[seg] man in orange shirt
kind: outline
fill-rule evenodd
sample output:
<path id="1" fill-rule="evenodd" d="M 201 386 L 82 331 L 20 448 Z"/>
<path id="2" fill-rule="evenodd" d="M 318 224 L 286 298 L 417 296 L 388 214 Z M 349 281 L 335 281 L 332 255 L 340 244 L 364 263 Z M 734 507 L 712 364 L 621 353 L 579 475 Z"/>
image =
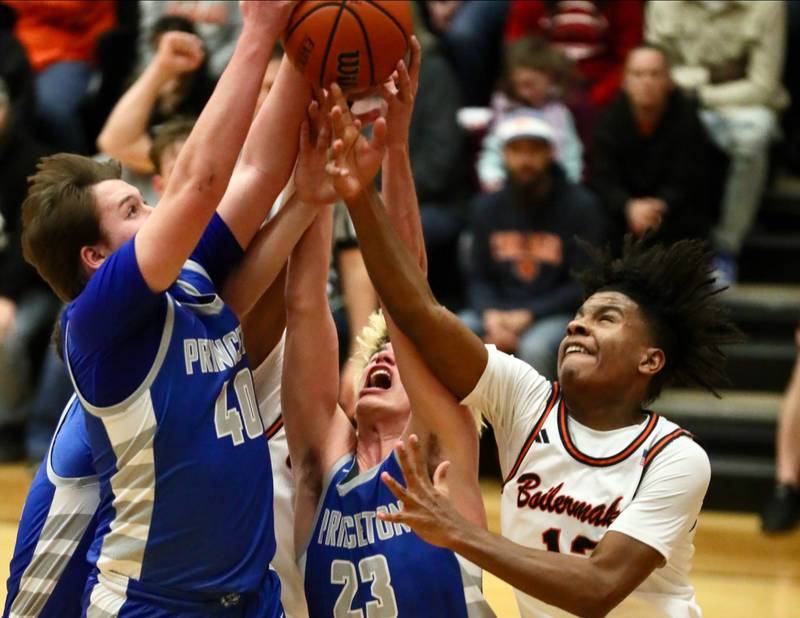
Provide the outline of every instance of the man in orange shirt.
<path id="1" fill-rule="evenodd" d="M 35 82 L 37 115 L 48 140 L 60 149 L 82 153 L 86 152 L 86 141 L 78 110 L 86 94 L 99 36 L 116 25 L 116 3 L 112 0 L 3 0 L 18 14 L 14 32 L 25 48 L 30 62 L 36 74 Z"/>

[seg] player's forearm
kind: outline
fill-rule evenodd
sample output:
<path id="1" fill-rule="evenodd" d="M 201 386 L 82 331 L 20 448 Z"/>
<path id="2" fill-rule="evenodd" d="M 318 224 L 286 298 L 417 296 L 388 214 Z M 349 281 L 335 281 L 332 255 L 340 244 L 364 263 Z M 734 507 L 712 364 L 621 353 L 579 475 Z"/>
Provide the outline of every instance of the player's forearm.
<path id="1" fill-rule="evenodd" d="M 258 168 L 263 172 L 274 176 L 283 175 L 287 177 L 293 168 L 297 153 L 300 124 L 305 117 L 308 105 L 311 99 L 311 86 L 285 56 L 280 66 L 273 85 L 252 123 L 252 126 L 242 149 L 242 163 Z"/>
<path id="2" fill-rule="evenodd" d="M 347 203 L 359 240 L 361 250 L 371 279 L 382 302 L 400 329 L 415 345 L 427 364 L 446 388 L 460 400 L 472 391 L 485 368 L 488 356 L 482 342 L 455 316 L 437 302 L 419 265 L 395 232 L 380 198 L 372 187 Z"/>
<path id="3" fill-rule="evenodd" d="M 297 317 L 309 314 L 318 314 L 323 308 L 328 309 L 327 292 L 327 283 L 330 264 L 331 238 L 332 221 L 331 216 L 331 208 L 327 206 L 317 212 L 313 221 L 304 232 L 291 253 L 286 289 L 287 318 L 291 321 Z"/>
<path id="4" fill-rule="evenodd" d="M 184 262 L 194 248 L 223 196 L 250 123 L 261 81 L 276 35 L 270 35 L 252 24 L 246 23 L 240 36 L 233 57 L 180 152 L 165 193 L 158 207 L 143 225 L 136 237 L 136 255 L 143 277 L 152 291 L 166 290 L 176 279 Z"/>
<path id="5" fill-rule="evenodd" d="M 284 59 L 269 95 L 257 114 L 248 132 L 242 151 L 242 156 L 234 175 L 233 183 L 240 172 L 258 176 L 258 183 L 251 184 L 248 191 L 236 197 L 233 202 L 220 204 L 219 213 L 241 245 L 247 247 L 276 198 L 287 182 L 293 170 L 298 151 L 300 125 L 305 116 L 311 93 L 308 83 L 288 60 Z"/>
<path id="6" fill-rule="evenodd" d="M 281 394 L 287 438 L 294 469 L 301 474 L 320 470 L 321 461 L 313 455 L 321 453 L 327 440 L 331 439 L 330 421 L 336 410 L 338 394 L 338 343 L 335 328 L 328 304 L 326 291 L 331 241 L 332 211 L 328 208 L 319 214 L 303 235 L 291 255 L 287 277 L 285 300 L 286 304 L 286 337 Z"/>
<path id="7" fill-rule="evenodd" d="M 371 187 L 347 204 L 359 240 L 359 244 L 368 272 L 381 300 L 400 328 L 414 341 L 420 336 L 418 318 L 428 309 L 436 304 L 425 277 L 414 257 L 395 231 L 380 197 L 374 188 Z"/>
<path id="8" fill-rule="evenodd" d="M 382 191 L 389 216 L 397 232 L 413 256 L 417 256 L 423 272 L 427 272 L 427 261 L 417 196 L 412 172 L 407 143 L 401 145 L 388 147 L 382 163 Z"/>
<path id="9" fill-rule="evenodd" d="M 612 581 L 599 568 L 586 558 L 524 547 L 479 527 L 464 523 L 454 532 L 450 548 L 475 564 L 495 575 L 515 588 L 546 603 L 583 617 L 604 616 L 621 601 Z"/>
<path id="10" fill-rule="evenodd" d="M 245 339 L 245 343 L 251 368 L 256 368 L 266 359 L 280 340 L 285 328 L 285 308 L 284 295 L 286 275 L 286 269 L 284 268 L 255 304 L 250 312 L 241 321 Z"/>
<path id="11" fill-rule="evenodd" d="M 97 145 L 100 151 L 119 160 L 138 172 L 149 173 L 153 171 L 152 165 L 144 151 L 143 147 L 137 149 L 135 145 L 140 145 L 144 139 L 149 142 L 147 126 L 160 90 L 170 77 L 159 68 L 156 62 L 152 61 L 132 86 L 127 90 L 114 107 L 97 139 Z"/>
<path id="12" fill-rule="evenodd" d="M 240 319 L 247 315 L 283 269 L 295 245 L 313 220 L 318 211 L 316 207 L 302 202 L 294 195 L 256 235 L 248 248 L 242 261 L 229 275 L 223 288 L 222 297 Z"/>
<path id="13" fill-rule="evenodd" d="M 217 206 L 227 185 L 251 122 L 260 86 L 277 33 L 264 32 L 255 25 L 246 21 L 229 64 L 223 73 L 211 97 L 199 117 L 191 134 L 184 145 L 172 173 L 184 181 L 200 183 L 202 195 L 208 197 L 203 205 L 207 208 L 209 217 Z"/>

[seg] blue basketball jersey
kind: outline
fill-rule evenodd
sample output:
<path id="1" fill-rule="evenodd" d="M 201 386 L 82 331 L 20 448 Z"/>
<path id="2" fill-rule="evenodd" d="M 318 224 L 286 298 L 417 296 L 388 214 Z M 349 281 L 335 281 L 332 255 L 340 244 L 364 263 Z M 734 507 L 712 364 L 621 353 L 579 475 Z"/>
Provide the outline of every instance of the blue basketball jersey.
<path id="1" fill-rule="evenodd" d="M 84 423 L 84 411 L 74 395 L 64 409 L 49 450 L 30 487 L 20 521 L 7 587 L 7 596 L 3 617 L 73 618 L 80 615 L 82 592 L 91 568 L 86 555 L 97 525 L 96 512 L 99 501 L 99 485 L 95 476 Z"/>
<path id="2" fill-rule="evenodd" d="M 332 616 L 336 618 L 365 617 L 481 617 L 494 615 L 481 594 L 481 571 L 449 550 L 430 545 L 414 534 L 408 526 L 377 520 L 377 513 L 398 511 L 400 507 L 397 500 L 380 479 L 380 474 L 385 471 L 402 480 L 402 472 L 393 453 L 379 465 L 361 474 L 357 473 L 354 454 L 348 455 L 337 462 L 324 489 L 309 544 L 301 561 L 310 616 Z"/>
<path id="3" fill-rule="evenodd" d="M 272 481 L 269 454 L 238 320 L 217 294 L 211 277 L 199 263 L 188 260 L 177 281 L 162 297 L 167 307 L 156 355 L 141 385 L 121 402 L 107 407 L 94 406 L 83 397 L 73 376 L 80 399 L 88 412 L 86 425 L 100 485 L 99 526 L 88 555 L 97 570 L 85 592 L 84 607 L 89 614 L 117 615 L 129 599 L 157 599 L 154 604 L 169 607 L 169 599 L 179 599 L 181 608 L 192 602 L 218 607 L 237 606 L 242 595 L 273 593 L 279 598 L 279 581 L 267 568 L 275 549 L 272 513 Z M 68 326 L 65 349 L 70 350 Z"/>

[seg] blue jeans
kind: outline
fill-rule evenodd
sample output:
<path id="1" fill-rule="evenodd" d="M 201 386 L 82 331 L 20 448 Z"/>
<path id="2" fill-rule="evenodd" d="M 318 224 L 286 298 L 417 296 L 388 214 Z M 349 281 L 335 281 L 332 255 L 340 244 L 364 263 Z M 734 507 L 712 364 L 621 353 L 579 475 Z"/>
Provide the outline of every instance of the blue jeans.
<path id="1" fill-rule="evenodd" d="M 47 140 L 62 149 L 73 152 L 82 153 L 87 152 L 83 125 L 79 114 L 80 106 L 85 99 L 91 75 L 91 68 L 88 63 L 80 61 L 66 61 L 52 64 L 38 74 L 35 81 L 37 114 L 42 125 L 47 134 Z"/>
<path id="2" fill-rule="evenodd" d="M 552 381 L 557 378 L 557 360 L 558 348 L 565 335 L 567 325 L 574 316 L 570 314 L 557 314 L 535 320 L 533 324 L 520 335 L 515 355 L 533 367 L 541 374 Z M 459 314 L 459 318 L 477 335 L 483 337 L 484 333 L 482 320 L 482 316 L 473 310 L 465 310 Z"/>
<path id="3" fill-rule="evenodd" d="M 28 458 L 35 461 L 41 460 L 48 450 L 50 441 L 64 407 L 73 392 L 73 387 L 71 383 L 65 366 L 52 349 L 49 349 L 46 354 L 39 381 L 30 408 L 30 413 L 26 436 L 26 447 Z"/>
<path id="4" fill-rule="evenodd" d="M 517 351 L 517 356 L 532 366 L 545 377 L 551 380 L 557 379 L 557 356 L 559 346 L 565 335 L 567 326 L 574 316 L 570 314 L 560 314 L 546 317 L 538 320 L 520 336 Z"/>
<path id="5" fill-rule="evenodd" d="M 420 216 L 424 240 L 427 251 L 431 252 L 456 241 L 463 226 L 463 219 L 457 207 L 438 206 L 429 204 L 420 204 Z"/>
<path id="6" fill-rule="evenodd" d="M 716 110 L 705 109 L 700 111 L 700 117 L 712 139 L 730 158 L 730 166 L 725 186 L 719 221 L 713 233 L 716 250 L 738 255 L 745 239 L 757 215 L 767 176 L 769 145 L 777 130 L 777 116 L 771 109 L 761 106 L 744 107 L 733 107 Z"/>
<path id="7" fill-rule="evenodd" d="M 17 305 L 14 331 L 0 342 L 0 427 L 25 423 L 27 419 L 27 410 L 26 403 L 34 388 L 33 379 L 36 373 L 35 360 L 31 355 L 33 342 L 40 337 L 43 330 L 49 328 L 58 305 L 54 297 L 47 292 L 36 292 L 23 297 Z M 55 413 L 60 414 L 60 407 Z"/>

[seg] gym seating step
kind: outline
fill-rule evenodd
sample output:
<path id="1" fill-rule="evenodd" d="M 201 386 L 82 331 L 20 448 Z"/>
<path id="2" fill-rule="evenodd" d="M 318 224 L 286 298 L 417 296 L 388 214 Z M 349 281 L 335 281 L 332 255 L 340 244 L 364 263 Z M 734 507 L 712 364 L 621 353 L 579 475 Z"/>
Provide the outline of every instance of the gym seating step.
<path id="1" fill-rule="evenodd" d="M 717 454 L 733 455 L 744 454 L 772 459 L 774 454 L 776 424 L 780 409 L 781 397 L 780 393 L 767 393 L 752 391 L 721 391 L 722 399 L 717 399 L 712 395 L 695 389 L 670 389 L 653 405 L 653 409 L 692 433 L 710 455 Z"/>
<path id="2" fill-rule="evenodd" d="M 800 283 L 800 234 L 795 230 L 786 230 L 778 232 L 767 232 L 754 230 L 745 241 L 739 261 L 739 277 L 741 281 L 752 281 L 777 283 L 782 282 Z"/>
<path id="3" fill-rule="evenodd" d="M 652 406 L 656 411 L 679 424 L 685 420 L 712 420 L 720 423 L 727 422 L 741 423 L 748 422 L 759 424 L 774 424 L 779 416 L 781 393 L 766 393 L 750 391 L 740 391 L 724 390 L 720 391 L 721 398 L 717 398 L 712 394 L 697 389 L 683 388 L 671 388 L 664 391 Z"/>
<path id="4" fill-rule="evenodd" d="M 709 488 L 704 501 L 704 509 L 760 512 L 768 499 L 774 486 L 774 462 L 770 459 L 741 455 L 720 455 L 710 454 L 710 460 L 712 473 Z"/>
<path id="5" fill-rule="evenodd" d="M 769 495 L 774 482 L 774 448 L 776 424 L 782 398 L 781 394 L 752 391 L 721 391 L 722 398 L 718 399 L 706 392 L 694 389 L 667 389 L 651 407 L 693 433 L 709 455 L 712 471 L 711 482 L 705 503 L 706 507 L 715 509 L 758 512 Z"/>
<path id="6" fill-rule="evenodd" d="M 743 343 L 723 347 L 728 358 L 727 367 L 727 373 L 731 382 L 730 386 L 738 390 L 773 391 L 782 392 L 788 383 L 797 355 L 797 349 L 792 338 L 774 341 L 765 340 L 759 341 L 749 340 Z"/>
<path id="7" fill-rule="evenodd" d="M 731 311 L 731 316 L 743 331 L 748 341 L 759 341 L 765 339 L 790 342 L 794 340 L 794 331 L 800 319 L 800 285 L 756 284 L 741 283 L 726 290 L 721 294 L 721 301 Z"/>

